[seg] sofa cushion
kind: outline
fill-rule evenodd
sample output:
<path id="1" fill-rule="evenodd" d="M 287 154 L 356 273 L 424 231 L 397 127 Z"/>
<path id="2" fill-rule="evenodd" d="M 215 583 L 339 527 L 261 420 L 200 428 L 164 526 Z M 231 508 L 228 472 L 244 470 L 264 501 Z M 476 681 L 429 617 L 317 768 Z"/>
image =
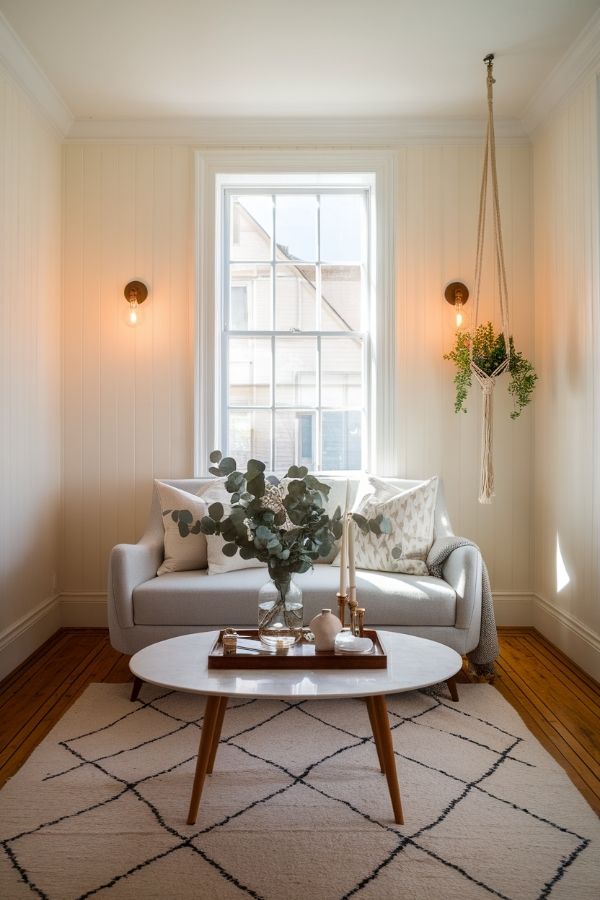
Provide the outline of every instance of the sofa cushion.
<path id="1" fill-rule="evenodd" d="M 135 624 L 151 625 L 214 626 L 226 625 L 255 626 L 257 621 L 257 593 L 267 576 L 264 570 L 245 570 L 210 576 L 206 570 L 171 573 L 142 583 L 133 591 L 133 610 Z M 373 626 L 454 626 L 456 614 L 456 594 L 444 580 L 429 576 L 415 576 L 359 570 L 357 574 L 357 593 L 360 605 L 366 607 L 366 624 Z M 294 576 L 303 593 L 304 605 L 305 624 L 325 606 L 336 609 L 336 594 L 339 584 L 339 569 L 320 564 L 308 573 Z"/>

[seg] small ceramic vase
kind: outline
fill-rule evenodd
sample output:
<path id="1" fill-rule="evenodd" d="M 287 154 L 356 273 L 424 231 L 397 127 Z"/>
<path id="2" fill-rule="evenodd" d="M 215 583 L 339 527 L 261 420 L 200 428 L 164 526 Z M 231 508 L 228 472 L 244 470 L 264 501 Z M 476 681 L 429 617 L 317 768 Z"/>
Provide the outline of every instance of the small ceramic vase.
<path id="1" fill-rule="evenodd" d="M 335 639 L 337 635 L 342 629 L 342 624 L 338 617 L 332 614 L 331 609 L 322 609 L 321 613 L 315 616 L 311 621 L 309 626 L 315 637 L 315 647 L 317 651 L 331 651 L 334 649 Z"/>

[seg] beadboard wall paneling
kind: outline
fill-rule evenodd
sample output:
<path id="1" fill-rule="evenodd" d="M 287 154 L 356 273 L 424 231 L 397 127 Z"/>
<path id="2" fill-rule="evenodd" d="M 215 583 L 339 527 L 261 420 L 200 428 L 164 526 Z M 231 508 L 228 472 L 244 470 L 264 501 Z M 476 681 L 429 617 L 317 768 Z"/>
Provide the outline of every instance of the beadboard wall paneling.
<path id="1" fill-rule="evenodd" d="M 0 477 L 3 491 L 0 506 L 0 646 L 8 642 L 17 626 L 41 606 L 47 606 L 57 592 L 58 540 L 61 497 L 60 449 L 61 445 L 60 282 L 61 236 L 61 143 L 36 107 L 0 65 Z M 41 625 L 38 640 L 49 636 Z"/>
<path id="2" fill-rule="evenodd" d="M 65 513 L 62 588 L 68 594 L 105 591 L 107 557 L 114 543 L 138 539 L 144 527 L 153 477 L 176 477 L 192 473 L 194 271 L 193 267 L 194 151 L 192 147 L 84 143 L 66 146 L 64 393 L 65 417 L 64 446 Z M 398 306 L 398 368 L 388 388 L 401 396 L 401 437 L 396 451 L 398 475 L 443 475 L 456 529 L 480 543 L 488 560 L 495 590 L 526 594 L 530 589 L 530 500 L 532 421 L 530 410 L 512 424 L 505 389 L 498 390 L 496 425 L 497 500 L 490 508 L 477 503 L 480 429 L 480 397 L 474 389 L 466 417 L 453 412 L 452 367 L 441 358 L 453 341 L 453 312 L 443 298 L 444 286 L 452 279 L 472 280 L 482 150 L 471 146 L 412 144 L 397 148 L 396 247 L 396 302 Z M 523 144 L 499 149 L 507 260 L 513 298 L 514 330 L 525 353 L 532 352 L 530 152 Z M 132 332 L 124 323 L 123 285 L 134 276 L 150 283 L 150 298 L 144 305 L 144 324 Z M 481 316 L 499 313 L 490 296 L 492 264 L 489 258 Z"/>
<path id="3" fill-rule="evenodd" d="M 481 149 L 470 147 L 427 147 L 400 150 L 397 225 L 397 300 L 400 312 L 397 384 L 389 386 L 400 391 L 402 440 L 398 455 L 398 470 L 409 477 L 442 474 L 455 530 L 477 542 L 483 549 L 495 590 L 526 594 L 531 585 L 531 481 L 532 411 L 527 409 L 518 421 L 511 422 L 506 375 L 497 382 L 495 404 L 495 459 L 497 496 L 490 506 L 478 504 L 481 417 L 481 392 L 474 384 L 467 402 L 468 414 L 454 414 L 453 366 L 441 357 L 452 346 L 454 335 L 454 310 L 443 299 L 443 290 L 449 281 L 463 280 L 472 291 L 481 162 Z M 527 147 L 499 148 L 498 161 L 506 257 L 512 306 L 512 329 L 519 346 L 527 356 L 533 354 L 532 312 L 530 151 Z M 499 310 L 490 232 L 486 252 L 479 321 L 492 319 L 499 328 Z M 474 316 L 474 298 L 471 294 L 465 310 L 467 318 Z"/>
<path id="4" fill-rule="evenodd" d="M 536 536 L 535 559 L 535 592 L 540 596 L 535 623 L 541 631 L 583 667 L 600 678 L 600 566 L 599 557 L 600 481 L 599 350 L 598 203 L 598 89 L 594 77 L 565 105 L 555 112 L 534 139 L 536 362 L 540 378 L 535 406 L 535 463 L 534 524 Z"/>
<path id="5" fill-rule="evenodd" d="M 152 478 L 190 475 L 193 457 L 193 178 L 191 152 L 187 147 L 106 145 L 65 146 L 64 314 L 64 512 L 61 587 L 66 594 L 105 591 L 108 553 L 115 543 L 136 541 L 143 530 L 150 504 Z M 138 328 L 126 326 L 127 304 L 122 293 L 126 283 L 134 278 L 144 281 L 150 289 Z"/>

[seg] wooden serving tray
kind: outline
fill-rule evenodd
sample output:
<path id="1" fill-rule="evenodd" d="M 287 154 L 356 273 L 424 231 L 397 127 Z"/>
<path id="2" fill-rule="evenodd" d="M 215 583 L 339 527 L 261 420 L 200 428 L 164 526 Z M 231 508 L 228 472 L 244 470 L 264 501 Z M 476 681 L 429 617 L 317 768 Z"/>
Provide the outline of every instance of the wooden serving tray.
<path id="1" fill-rule="evenodd" d="M 270 651 L 265 647 L 257 652 L 240 649 L 234 654 L 224 654 L 222 640 L 225 630 L 221 631 L 208 656 L 208 669 L 275 669 L 280 670 L 303 669 L 309 670 L 322 669 L 387 669 L 387 655 L 376 630 L 364 629 L 364 636 L 370 638 L 374 645 L 371 652 L 363 654 L 351 654 L 334 651 L 316 651 L 314 643 L 303 640 L 284 651 Z M 237 634 L 242 638 L 258 640 L 258 629 L 237 629 Z"/>

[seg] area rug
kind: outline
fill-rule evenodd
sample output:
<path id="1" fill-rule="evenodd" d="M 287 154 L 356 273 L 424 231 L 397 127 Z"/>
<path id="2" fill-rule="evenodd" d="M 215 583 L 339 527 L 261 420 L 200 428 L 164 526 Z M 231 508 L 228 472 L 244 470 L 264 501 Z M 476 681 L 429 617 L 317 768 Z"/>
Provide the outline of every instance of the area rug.
<path id="1" fill-rule="evenodd" d="M 74 898 L 262 898 L 266 900 L 412 898 L 488 898 L 597 898 L 600 882 L 600 823 L 589 806 L 499 693 L 489 685 L 461 685 L 458 705 L 445 696 L 418 692 L 388 698 L 406 825 L 395 826 L 385 779 L 379 772 L 365 705 L 362 701 L 297 702 L 233 700 L 226 716 L 213 776 L 208 776 L 196 826 L 185 825 L 204 705 L 201 697 L 143 687 L 140 701 L 130 704 L 127 684 L 90 686 L 0 794 L 0 897 L 6 900 L 36 897 L 63 900 Z"/>

